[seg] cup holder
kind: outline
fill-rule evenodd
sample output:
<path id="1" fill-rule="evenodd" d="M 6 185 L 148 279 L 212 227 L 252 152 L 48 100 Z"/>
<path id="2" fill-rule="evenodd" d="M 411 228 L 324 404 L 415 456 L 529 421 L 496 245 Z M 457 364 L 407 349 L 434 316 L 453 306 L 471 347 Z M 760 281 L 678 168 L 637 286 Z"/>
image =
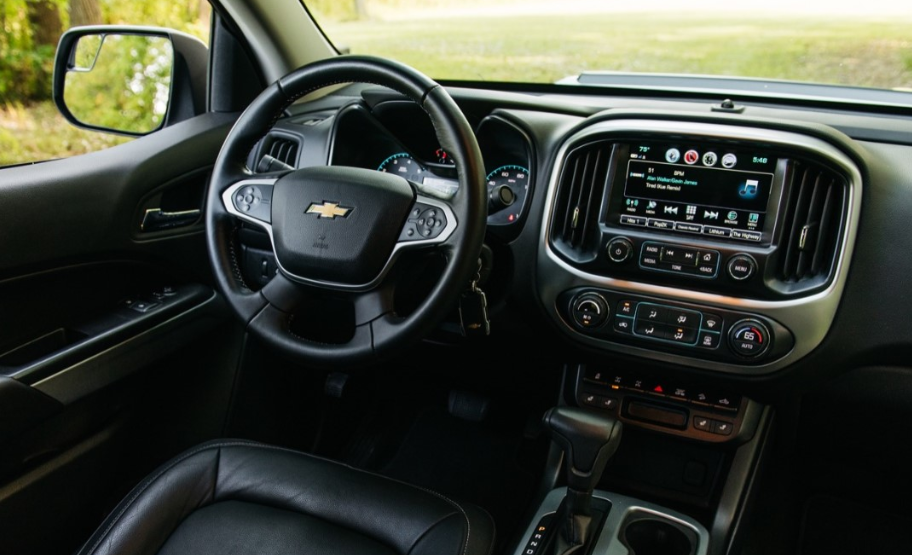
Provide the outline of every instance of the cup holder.
<path id="1" fill-rule="evenodd" d="M 622 542 L 628 549 L 630 555 L 693 555 L 696 551 L 698 540 L 697 533 L 688 527 L 656 515 L 634 511 L 623 522 L 620 537 Z"/>

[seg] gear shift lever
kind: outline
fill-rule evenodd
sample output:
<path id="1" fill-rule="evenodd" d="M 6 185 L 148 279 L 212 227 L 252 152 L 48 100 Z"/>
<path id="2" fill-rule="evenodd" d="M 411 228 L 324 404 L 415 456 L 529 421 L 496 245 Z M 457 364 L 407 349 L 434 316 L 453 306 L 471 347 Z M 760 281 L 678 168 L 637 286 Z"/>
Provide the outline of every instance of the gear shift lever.
<path id="1" fill-rule="evenodd" d="M 570 407 L 554 407 L 545 414 L 543 420 L 552 438 L 564 451 L 566 467 L 567 491 L 563 505 L 562 524 L 563 547 L 559 547 L 553 552 L 567 554 L 576 551 L 587 543 L 592 527 L 591 503 L 593 491 L 608 461 L 616 451 L 621 439 L 622 423 L 611 417 L 592 411 Z"/>

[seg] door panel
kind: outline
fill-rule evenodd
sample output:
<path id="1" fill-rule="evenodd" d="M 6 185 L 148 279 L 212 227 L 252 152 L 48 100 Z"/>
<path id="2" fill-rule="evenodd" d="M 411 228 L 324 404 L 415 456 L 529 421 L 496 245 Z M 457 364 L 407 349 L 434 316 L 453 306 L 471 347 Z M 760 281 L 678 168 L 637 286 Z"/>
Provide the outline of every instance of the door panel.
<path id="1" fill-rule="evenodd" d="M 134 481 L 177 450 L 221 434 L 244 334 L 212 289 L 201 218 L 186 217 L 150 228 L 142 225 L 150 208 L 167 213 L 201 211 L 208 173 L 237 114 L 206 114 L 110 149 L 77 157 L 0 170 L 0 538 L 0 553 L 71 552 Z"/>

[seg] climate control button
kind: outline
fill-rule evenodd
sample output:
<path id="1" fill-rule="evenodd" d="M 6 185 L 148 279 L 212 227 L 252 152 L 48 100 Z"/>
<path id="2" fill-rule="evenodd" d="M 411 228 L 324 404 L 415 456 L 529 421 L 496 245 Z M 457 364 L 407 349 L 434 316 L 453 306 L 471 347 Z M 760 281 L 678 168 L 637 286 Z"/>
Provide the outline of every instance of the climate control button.
<path id="1" fill-rule="evenodd" d="M 606 322 L 610 315 L 610 308 L 607 301 L 600 295 L 593 293 L 586 293 L 573 300 L 571 308 L 571 315 L 575 322 L 580 326 L 586 328 L 594 328 L 600 326 Z"/>
<path id="2" fill-rule="evenodd" d="M 769 331 L 765 324 L 757 320 L 751 319 L 745 319 L 737 322 L 732 326 L 729 335 L 729 345 L 734 352 L 745 357 L 757 357 L 761 355 L 768 349 L 772 339 Z"/>

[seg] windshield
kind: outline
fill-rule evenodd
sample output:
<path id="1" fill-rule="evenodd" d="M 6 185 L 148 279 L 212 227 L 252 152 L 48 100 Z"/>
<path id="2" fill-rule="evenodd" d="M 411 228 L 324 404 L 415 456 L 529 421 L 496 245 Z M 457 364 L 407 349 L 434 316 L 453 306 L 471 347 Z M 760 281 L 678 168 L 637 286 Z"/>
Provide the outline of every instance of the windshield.
<path id="1" fill-rule="evenodd" d="M 588 72 L 626 72 L 747 77 L 879 88 L 912 90 L 912 2 L 893 0 L 838 1 L 816 0 L 757 0 L 725 2 L 698 0 L 555 0 L 548 2 L 530 0 L 304 0 L 335 47 L 355 53 L 385 56 L 410 64 L 438 80 L 454 80 L 553 83 Z"/>

